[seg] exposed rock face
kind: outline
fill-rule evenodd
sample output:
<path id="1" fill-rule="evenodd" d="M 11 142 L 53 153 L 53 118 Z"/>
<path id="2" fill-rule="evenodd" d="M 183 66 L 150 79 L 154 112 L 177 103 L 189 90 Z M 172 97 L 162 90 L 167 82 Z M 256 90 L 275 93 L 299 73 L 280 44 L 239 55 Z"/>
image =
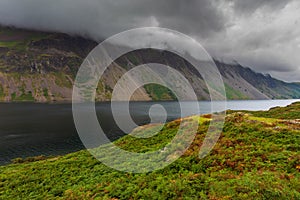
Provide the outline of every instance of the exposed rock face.
<path id="1" fill-rule="evenodd" d="M 270 75 L 264 75 L 260 73 L 255 72 L 249 68 L 246 68 L 238 64 L 232 65 L 226 64 L 216 61 L 216 63 L 222 75 L 224 82 L 229 84 L 228 86 L 241 93 L 247 96 L 251 99 L 260 99 L 264 97 L 275 99 L 291 99 L 300 97 L 300 87 L 299 83 L 287 83 L 283 81 L 272 78 Z"/>
<path id="2" fill-rule="evenodd" d="M 0 101 L 35 101 L 39 102 L 54 101 L 71 101 L 73 83 L 77 72 L 84 59 L 88 54 L 97 44 L 96 42 L 79 37 L 56 33 L 48 33 L 10 28 L 4 27 L 0 28 Z M 142 64 L 154 62 L 164 64 L 173 67 L 184 75 L 193 87 L 199 99 L 204 100 L 208 100 L 210 96 L 205 83 L 201 76 L 189 63 L 178 56 L 171 53 L 152 50 L 145 50 L 132 52 L 120 58 L 107 69 L 99 83 L 97 90 L 96 101 L 103 101 L 110 100 L 114 86 L 122 75 L 135 66 Z M 215 61 L 222 75 L 226 90 L 228 99 L 247 99 L 290 98 L 300 98 L 300 84 L 294 83 L 286 83 L 243 67 L 237 64 L 233 65 L 227 64 Z M 155 85 L 147 86 L 137 90 L 131 100 L 170 100 L 175 98 L 173 94 L 168 89 Z M 219 91 L 213 91 L 217 94 Z"/>

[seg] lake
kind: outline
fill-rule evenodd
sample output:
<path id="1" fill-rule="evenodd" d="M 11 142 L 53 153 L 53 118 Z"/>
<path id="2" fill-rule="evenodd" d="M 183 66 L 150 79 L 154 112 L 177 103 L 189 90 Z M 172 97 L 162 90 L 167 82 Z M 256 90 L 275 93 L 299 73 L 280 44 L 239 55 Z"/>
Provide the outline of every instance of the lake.
<path id="1" fill-rule="evenodd" d="M 71 104 L 46 104 L 24 103 L 0 103 L 0 164 L 5 164 L 10 162 L 12 158 L 42 155 L 60 155 L 76 151 L 84 148 L 79 138 L 73 121 Z M 165 109 L 168 114 L 167 121 L 173 120 L 180 117 L 180 110 L 178 102 L 132 102 L 130 105 L 130 113 L 136 124 L 143 125 L 150 122 L 150 118 L 148 115 L 149 110 L 153 104 L 161 104 Z M 97 115 L 101 126 L 111 141 L 121 137 L 125 134 L 118 128 L 113 119 L 110 107 L 110 103 L 96 103 L 96 109 Z M 300 100 L 249 100 L 245 101 L 227 101 L 227 109 L 236 110 L 267 110 L 272 107 L 279 106 L 285 106 Z M 195 114 L 194 106 L 198 102 L 183 102 L 183 107 L 186 116 Z M 201 114 L 210 113 L 210 102 L 206 101 L 199 102 Z M 121 102 L 118 108 L 120 115 L 125 111 Z M 218 110 L 218 103 L 220 106 L 223 102 L 217 102 L 216 111 L 221 111 L 222 105 Z M 159 116 L 159 113 L 153 109 L 152 114 Z"/>

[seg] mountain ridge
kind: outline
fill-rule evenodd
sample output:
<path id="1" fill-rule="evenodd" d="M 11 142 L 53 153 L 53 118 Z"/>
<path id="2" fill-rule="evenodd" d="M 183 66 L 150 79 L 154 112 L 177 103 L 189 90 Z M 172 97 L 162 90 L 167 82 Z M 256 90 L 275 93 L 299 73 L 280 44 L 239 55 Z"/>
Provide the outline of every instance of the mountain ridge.
<path id="1" fill-rule="evenodd" d="M 97 46 L 97 42 L 77 36 L 70 36 L 66 34 L 34 31 L 21 29 L 10 27 L 0 27 L 0 101 L 4 102 L 23 101 L 48 102 L 61 101 L 71 101 L 72 92 L 72 88 L 77 71 L 84 59 L 93 48 Z M 223 78 L 228 99 L 281 99 L 300 98 L 300 83 L 288 83 L 254 71 L 237 63 L 233 64 L 228 64 L 215 60 L 215 62 Z M 187 61 L 169 52 L 163 52 L 151 49 L 145 49 L 128 53 L 115 61 L 104 74 L 102 78 L 99 82 L 96 94 L 96 101 L 105 101 L 110 100 L 114 86 L 120 77 L 131 68 L 135 66 L 153 61 L 168 65 L 174 68 L 180 72 L 189 80 L 197 95 L 199 100 L 209 100 L 210 98 L 206 85 L 203 79 L 193 68 Z M 141 101 L 158 100 L 174 100 L 174 95 L 166 88 L 156 85 L 147 85 L 137 90 L 131 100 Z"/>

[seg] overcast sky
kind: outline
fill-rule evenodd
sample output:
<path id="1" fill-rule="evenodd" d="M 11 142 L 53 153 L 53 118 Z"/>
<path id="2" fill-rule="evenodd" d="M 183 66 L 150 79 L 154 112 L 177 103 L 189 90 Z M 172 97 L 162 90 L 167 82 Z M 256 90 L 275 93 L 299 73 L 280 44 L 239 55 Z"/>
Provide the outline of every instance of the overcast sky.
<path id="1" fill-rule="evenodd" d="M 76 34 L 89 37 L 100 41 L 112 35 L 131 28 L 147 26 L 156 26 L 174 29 L 194 37 L 202 44 L 213 57 L 227 61 L 235 60 L 257 71 L 270 74 L 275 77 L 288 81 L 300 81 L 300 0 L 295 0 L 0 0 L 0 25 L 13 25 L 17 27 L 32 28 Z"/>

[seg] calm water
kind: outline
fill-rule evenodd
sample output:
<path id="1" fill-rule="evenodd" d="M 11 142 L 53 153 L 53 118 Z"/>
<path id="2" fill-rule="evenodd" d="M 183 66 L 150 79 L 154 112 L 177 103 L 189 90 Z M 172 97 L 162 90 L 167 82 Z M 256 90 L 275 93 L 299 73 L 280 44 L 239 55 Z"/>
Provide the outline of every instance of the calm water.
<path id="1" fill-rule="evenodd" d="M 72 108 L 71 104 L 44 104 L 22 103 L 16 103 L 4 104 L 0 104 L 0 164 L 8 163 L 12 159 L 18 157 L 24 157 L 40 155 L 58 155 L 76 151 L 84 148 L 78 136 L 73 122 L 72 113 Z M 266 100 L 254 101 L 227 101 L 227 109 L 236 110 L 267 110 L 272 107 L 279 106 L 285 106 L 291 103 L 300 100 Z M 114 122 L 109 103 L 100 103 L 96 105 L 97 115 L 102 128 L 110 139 L 114 140 L 124 135 L 118 128 Z M 141 125 L 149 123 L 150 119 L 148 113 L 151 106 L 158 103 L 150 102 L 135 102 L 130 104 L 130 112 L 132 117 L 137 124 Z M 163 105 L 168 115 L 167 120 L 169 121 L 180 117 L 180 110 L 177 102 L 160 102 L 159 104 Z M 186 115 L 198 114 L 194 112 L 194 105 L 198 102 L 184 102 L 183 107 Z M 210 102 L 200 102 L 200 110 L 201 114 L 211 112 L 210 107 Z M 119 114 L 122 115 L 124 107 L 120 103 Z M 221 111 L 222 106 L 217 106 L 215 111 Z M 160 111 L 154 111 L 154 115 L 160 116 Z"/>

